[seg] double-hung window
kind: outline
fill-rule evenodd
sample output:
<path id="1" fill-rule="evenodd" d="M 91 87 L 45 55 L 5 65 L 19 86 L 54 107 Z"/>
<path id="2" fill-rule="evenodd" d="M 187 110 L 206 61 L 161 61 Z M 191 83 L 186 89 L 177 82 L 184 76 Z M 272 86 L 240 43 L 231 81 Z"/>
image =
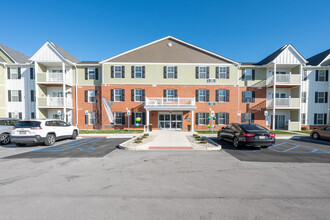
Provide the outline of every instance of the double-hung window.
<path id="1" fill-rule="evenodd" d="M 11 90 L 11 101 L 14 102 L 19 102 L 19 90 Z"/>
<path id="2" fill-rule="evenodd" d="M 122 89 L 114 89 L 114 101 L 117 102 L 121 102 L 122 100 Z"/>
<path id="3" fill-rule="evenodd" d="M 219 101 L 220 102 L 226 102 L 226 90 L 219 90 L 219 99 L 218 97 Z"/>
<path id="4" fill-rule="evenodd" d="M 302 124 L 306 124 L 306 113 L 302 113 L 301 116 L 301 122 Z"/>
<path id="5" fill-rule="evenodd" d="M 302 103 L 306 103 L 306 99 L 307 99 L 306 95 L 306 91 L 302 92 L 302 98 L 301 96 Z"/>
<path id="6" fill-rule="evenodd" d="M 325 113 L 314 113 L 314 124 L 323 125 L 327 123 L 327 114 Z"/>
<path id="7" fill-rule="evenodd" d="M 198 97 L 198 101 L 201 102 L 206 102 L 206 90 L 198 90 L 198 94 L 199 92 Z"/>
<path id="8" fill-rule="evenodd" d="M 317 76 L 318 75 L 317 81 L 326 81 L 326 71 L 324 70 L 317 70 L 318 72 Z"/>
<path id="9" fill-rule="evenodd" d="M 95 125 L 96 123 L 96 113 L 94 112 L 90 112 L 89 115 L 89 120 L 88 121 L 89 125 Z"/>
<path id="10" fill-rule="evenodd" d="M 250 103 L 254 102 L 253 97 L 253 92 L 251 91 L 243 91 L 243 96 L 242 101 L 245 103 Z"/>
<path id="11" fill-rule="evenodd" d="M 135 114 L 134 112 L 134 117 L 135 115 L 134 119 L 134 121 L 135 119 L 134 124 L 139 123 L 139 124 L 143 124 L 143 113 L 141 112 L 136 112 Z M 136 118 L 140 118 L 141 120 L 140 121 L 136 121 Z"/>
<path id="12" fill-rule="evenodd" d="M 199 67 L 199 79 L 207 79 L 207 67 L 203 66 L 201 67 Z"/>
<path id="13" fill-rule="evenodd" d="M 114 66 L 114 78 L 123 78 L 122 70 L 122 66 Z"/>
<path id="14" fill-rule="evenodd" d="M 253 80 L 253 69 L 245 69 L 244 72 L 245 76 L 244 74 L 245 80 L 245 81 L 249 81 Z"/>
<path id="15" fill-rule="evenodd" d="M 228 115 L 224 112 L 220 112 L 219 114 L 218 112 L 218 119 L 217 123 L 222 125 L 227 124 L 226 119 L 226 115 Z"/>
<path id="16" fill-rule="evenodd" d="M 173 66 L 167 66 L 167 70 L 166 75 L 167 73 L 167 78 L 172 79 L 176 78 L 175 77 L 175 67 Z"/>
<path id="17" fill-rule="evenodd" d="M 87 69 L 88 73 L 88 79 L 91 80 L 95 80 L 96 78 L 96 72 L 95 68 L 89 68 Z"/>
<path id="18" fill-rule="evenodd" d="M 142 89 L 134 89 L 134 100 L 135 102 L 139 102 L 143 101 L 142 93 Z"/>
<path id="19" fill-rule="evenodd" d="M 219 78 L 222 79 L 226 79 L 227 77 L 226 78 L 227 74 L 227 68 L 230 68 L 228 67 L 219 67 Z"/>
<path id="20" fill-rule="evenodd" d="M 122 118 L 123 114 L 122 112 L 115 112 L 115 124 L 118 125 L 122 125 L 123 123 L 122 119 L 123 117 Z"/>
<path id="21" fill-rule="evenodd" d="M 14 67 L 13 69 L 11 66 L 10 71 L 10 79 L 19 79 L 18 68 Z"/>
<path id="22" fill-rule="evenodd" d="M 95 101 L 95 92 L 96 94 L 95 90 L 89 90 L 88 93 L 88 102 L 90 103 L 94 103 Z"/>
<path id="23" fill-rule="evenodd" d="M 143 78 L 143 69 L 142 68 L 144 67 L 140 66 L 134 66 L 134 70 L 135 78 Z"/>
<path id="24" fill-rule="evenodd" d="M 198 125 L 206 125 L 206 123 L 207 113 L 203 112 L 199 113 L 198 114 Z"/>
<path id="25" fill-rule="evenodd" d="M 307 79 L 308 74 L 307 70 L 304 70 L 303 79 L 303 81 L 306 81 Z"/>
<path id="26" fill-rule="evenodd" d="M 315 103 L 327 103 L 328 96 L 328 92 L 315 92 Z"/>
<path id="27" fill-rule="evenodd" d="M 241 116 L 241 122 L 244 123 L 254 123 L 254 114 L 252 113 L 242 113 Z"/>
<path id="28" fill-rule="evenodd" d="M 175 97 L 175 90 L 173 89 L 167 89 L 166 92 L 166 97 L 168 102 L 173 102 Z"/>

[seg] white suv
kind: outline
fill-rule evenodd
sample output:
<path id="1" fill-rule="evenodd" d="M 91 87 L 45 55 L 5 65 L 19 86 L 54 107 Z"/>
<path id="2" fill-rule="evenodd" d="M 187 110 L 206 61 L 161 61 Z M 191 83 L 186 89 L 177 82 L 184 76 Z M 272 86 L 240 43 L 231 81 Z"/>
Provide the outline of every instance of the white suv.
<path id="1" fill-rule="evenodd" d="M 63 121 L 54 119 L 42 119 L 40 120 L 27 120 L 21 121 L 15 125 L 11 133 L 11 139 L 12 143 L 14 143 L 18 146 L 25 146 L 32 143 L 43 143 L 48 146 L 53 145 L 57 140 L 70 138 L 75 139 L 79 135 L 79 131 L 76 126 L 72 126 Z"/>

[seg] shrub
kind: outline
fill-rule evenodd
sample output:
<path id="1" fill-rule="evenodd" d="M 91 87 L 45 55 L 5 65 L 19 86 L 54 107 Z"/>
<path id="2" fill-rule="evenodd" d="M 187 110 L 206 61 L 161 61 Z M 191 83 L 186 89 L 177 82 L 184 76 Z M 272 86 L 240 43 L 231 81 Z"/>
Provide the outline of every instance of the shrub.
<path id="1" fill-rule="evenodd" d="M 205 140 L 204 141 L 203 139 L 200 143 L 205 144 L 209 142 Z"/>
<path id="2" fill-rule="evenodd" d="M 142 137 L 139 137 L 135 139 L 138 140 L 142 141 L 143 138 Z"/>
<path id="3" fill-rule="evenodd" d="M 302 128 L 300 129 L 304 131 L 308 129 L 306 127 L 302 127 Z"/>
<path id="4" fill-rule="evenodd" d="M 148 137 L 149 135 L 150 134 L 146 133 L 142 136 Z"/>
<path id="5" fill-rule="evenodd" d="M 136 139 L 135 142 L 136 143 L 142 143 L 142 140 L 140 140 Z"/>

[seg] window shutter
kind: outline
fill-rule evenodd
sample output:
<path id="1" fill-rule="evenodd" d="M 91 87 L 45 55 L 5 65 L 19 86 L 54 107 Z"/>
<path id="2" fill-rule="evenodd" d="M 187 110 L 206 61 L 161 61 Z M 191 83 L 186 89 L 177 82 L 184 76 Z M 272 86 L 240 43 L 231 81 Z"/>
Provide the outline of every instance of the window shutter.
<path id="1" fill-rule="evenodd" d="M 135 114 L 133 111 L 131 114 L 131 121 L 132 119 L 131 124 L 134 125 L 135 123 Z M 128 117 L 129 117 L 129 116 L 128 115 Z"/>
<path id="2" fill-rule="evenodd" d="M 195 124 L 198 125 L 199 124 L 198 119 L 199 121 L 199 116 L 198 118 L 199 114 L 200 113 L 195 113 L 195 117 L 196 119 Z"/>
<path id="3" fill-rule="evenodd" d="M 254 123 L 255 118 L 255 114 L 253 112 L 251 115 L 251 122 Z"/>
<path id="4" fill-rule="evenodd" d="M 84 91 L 85 97 L 85 102 L 88 102 L 88 90 L 86 90 Z"/>
<path id="5" fill-rule="evenodd" d="M 220 78 L 219 75 L 219 67 L 216 67 L 216 78 L 219 79 Z"/>
<path id="6" fill-rule="evenodd" d="M 33 68 L 30 68 L 30 79 L 34 79 L 34 75 Z"/>
<path id="7" fill-rule="evenodd" d="M 252 80 L 255 80 L 255 69 L 252 69 Z"/>
<path id="8" fill-rule="evenodd" d="M 229 102 L 230 90 L 226 90 L 226 102 Z"/>
<path id="9" fill-rule="evenodd" d="M 316 72 L 315 76 L 315 78 L 316 76 L 315 81 L 318 81 L 318 70 L 314 71 Z"/>
<path id="10" fill-rule="evenodd" d="M 134 101 L 134 89 L 131 89 L 131 101 Z"/>
<path id="11" fill-rule="evenodd" d="M 142 101 L 145 101 L 145 89 L 142 89 Z"/>
<path id="12" fill-rule="evenodd" d="M 326 70 L 326 81 L 328 81 L 329 75 L 329 70 Z"/>
<path id="13" fill-rule="evenodd" d="M 242 80 L 245 80 L 245 70 L 243 68 L 242 73 Z"/>
<path id="14" fill-rule="evenodd" d="M 31 118 L 34 119 L 35 119 L 35 113 L 33 112 L 31 112 Z"/>
<path id="15" fill-rule="evenodd" d="M 200 67 L 196 66 L 195 71 L 195 78 L 198 79 L 199 79 L 199 68 Z"/>
<path id="16" fill-rule="evenodd" d="M 10 79 L 10 67 L 8 67 L 7 70 L 7 78 Z"/>
<path id="17" fill-rule="evenodd" d="M 19 119 L 23 120 L 22 119 L 22 112 L 19 112 Z"/>
<path id="18" fill-rule="evenodd" d="M 175 89 L 174 92 L 174 97 L 177 98 L 177 89 Z"/>
<path id="19" fill-rule="evenodd" d="M 226 122 L 224 123 L 229 124 L 229 113 L 225 113 L 226 117 Z"/>
<path id="20" fill-rule="evenodd" d="M 206 124 L 209 124 L 209 118 L 208 120 L 209 114 L 210 113 L 206 113 Z"/>
<path id="21" fill-rule="evenodd" d="M 145 78 L 145 66 L 142 66 L 142 78 Z"/>
<path id="22" fill-rule="evenodd" d="M 13 113 L 9 112 L 9 118 L 12 118 L 12 114 Z"/>
<path id="23" fill-rule="evenodd" d="M 136 67 L 132 66 L 131 67 L 131 78 L 134 78 L 134 68 Z"/>
<path id="24" fill-rule="evenodd" d="M 315 103 L 318 103 L 318 92 L 315 92 Z"/>
<path id="25" fill-rule="evenodd" d="M 199 90 L 196 90 L 195 93 L 195 98 L 198 103 L 199 100 Z"/>
<path id="26" fill-rule="evenodd" d="M 209 102 L 209 90 L 206 90 L 206 102 Z"/>
<path id="27" fill-rule="evenodd" d="M 125 122 L 125 113 L 122 113 L 122 123 L 124 126 Z"/>
<path id="28" fill-rule="evenodd" d="M 125 66 L 122 66 L 122 78 L 125 78 Z"/>
<path id="29" fill-rule="evenodd" d="M 316 123 L 317 121 L 317 115 L 318 114 L 314 113 L 314 124 L 318 124 Z"/>
<path id="30" fill-rule="evenodd" d="M 254 104 L 255 100 L 255 91 L 252 91 L 252 101 Z"/>
<path id="31" fill-rule="evenodd" d="M 226 67 L 226 79 L 229 79 L 230 67 Z"/>
<path id="32" fill-rule="evenodd" d="M 8 101 L 11 102 L 11 90 L 8 90 Z"/>
<path id="33" fill-rule="evenodd" d="M 114 101 L 114 89 L 109 90 L 111 91 L 111 101 Z"/>
<path id="34" fill-rule="evenodd" d="M 163 69 L 163 78 L 166 79 L 167 77 L 167 66 L 164 66 Z"/>
<path id="35" fill-rule="evenodd" d="M 142 114 L 142 124 L 145 124 L 145 115 L 146 115 L 144 111 Z"/>
<path id="36" fill-rule="evenodd" d="M 175 66 L 174 69 L 175 73 L 174 71 L 174 78 L 177 79 L 177 66 Z"/>
<path id="37" fill-rule="evenodd" d="M 114 78 L 114 66 L 111 66 L 111 78 Z"/>
<path id="38" fill-rule="evenodd" d="M 243 91 L 242 94 L 242 102 L 245 102 L 245 91 Z"/>
<path id="39" fill-rule="evenodd" d="M 88 80 L 88 68 L 85 68 L 85 80 Z"/>
<path id="40" fill-rule="evenodd" d="M 18 67 L 18 79 L 21 79 L 21 69 L 22 68 Z"/>
<path id="41" fill-rule="evenodd" d="M 207 71 L 206 78 L 209 79 L 209 67 L 207 67 Z"/>
<path id="42" fill-rule="evenodd" d="M 85 115 L 85 124 L 88 125 L 89 124 L 88 121 L 88 115 Z"/>
<path id="43" fill-rule="evenodd" d="M 325 103 L 328 103 L 328 92 L 325 92 Z"/>
<path id="44" fill-rule="evenodd" d="M 98 68 L 95 68 L 95 77 L 97 81 L 98 79 Z"/>
<path id="45" fill-rule="evenodd" d="M 163 97 L 166 98 L 166 89 L 164 89 L 163 92 Z"/>
<path id="46" fill-rule="evenodd" d="M 325 113 L 324 116 L 324 124 L 327 124 L 327 113 Z"/>
<path id="47" fill-rule="evenodd" d="M 125 101 L 125 89 L 120 90 L 122 91 L 121 97 L 121 101 Z"/>
<path id="48" fill-rule="evenodd" d="M 31 97 L 31 102 L 34 102 L 34 90 L 32 90 L 30 91 Z"/>
<path id="49" fill-rule="evenodd" d="M 220 101 L 219 100 L 219 90 L 216 90 L 216 102 Z"/>
<path id="50" fill-rule="evenodd" d="M 18 90 L 19 102 L 23 101 L 22 100 L 22 97 L 21 90 Z"/>

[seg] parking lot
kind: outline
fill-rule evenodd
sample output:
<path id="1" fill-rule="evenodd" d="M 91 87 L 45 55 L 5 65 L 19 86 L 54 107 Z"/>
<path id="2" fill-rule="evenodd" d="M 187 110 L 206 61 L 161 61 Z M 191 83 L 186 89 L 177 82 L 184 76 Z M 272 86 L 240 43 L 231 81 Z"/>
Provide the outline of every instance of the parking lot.
<path id="1" fill-rule="evenodd" d="M 4 159 L 35 158 L 67 158 L 90 157 L 102 157 L 108 154 L 114 150 L 120 144 L 130 139 L 127 138 L 114 138 L 108 139 L 104 137 L 93 137 L 89 138 L 82 138 L 75 140 L 66 140 L 60 141 L 56 143 L 52 146 L 46 146 L 38 144 L 29 145 L 25 147 L 17 147 L 16 145 L 12 144 L 1 146 L 0 144 L 0 158 Z"/>
<path id="2" fill-rule="evenodd" d="M 242 161 L 265 162 L 281 162 L 304 163 L 330 163 L 330 142 L 317 140 L 313 140 L 309 137 L 302 137 L 298 140 L 277 140 L 275 145 L 268 148 L 258 148 L 244 147 L 237 149 L 233 147 L 232 143 L 224 141 L 219 141 L 215 138 L 212 138 L 215 142 L 221 144 L 224 151 L 228 153 L 232 156 Z"/>

